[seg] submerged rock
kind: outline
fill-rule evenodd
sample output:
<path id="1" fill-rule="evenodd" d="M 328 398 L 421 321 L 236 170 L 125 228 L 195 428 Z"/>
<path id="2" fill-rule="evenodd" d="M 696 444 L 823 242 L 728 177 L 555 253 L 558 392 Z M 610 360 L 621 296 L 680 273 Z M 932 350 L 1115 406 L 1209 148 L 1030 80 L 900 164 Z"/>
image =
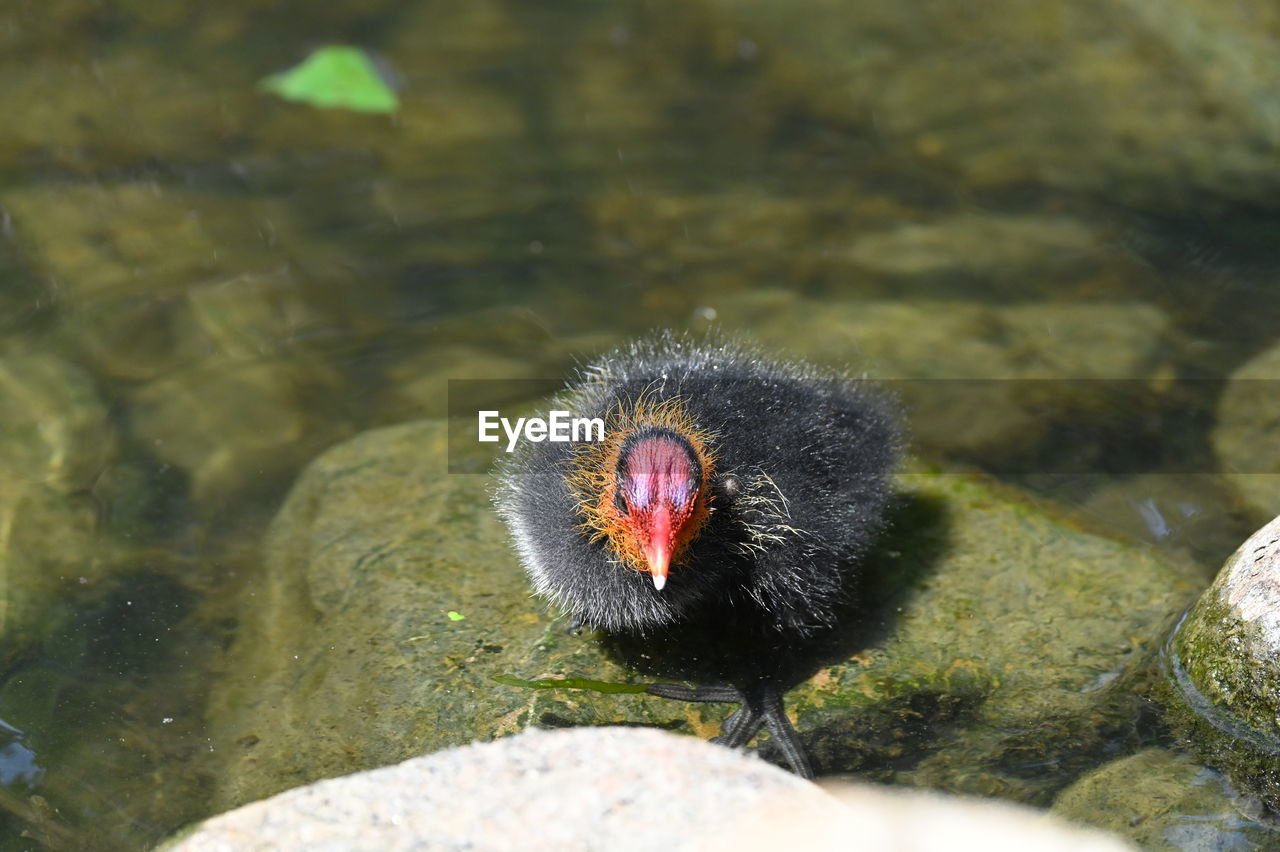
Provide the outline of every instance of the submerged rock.
<path id="1" fill-rule="evenodd" d="M 1256 527 L 1234 504 L 1229 489 L 1219 477 L 1193 473 L 1182 475 L 1163 472 L 1153 472 L 1109 480 L 1098 487 L 1092 487 L 1087 496 L 1080 497 L 1080 482 L 1057 482 L 1045 491 L 1061 505 L 1074 505 L 1078 514 L 1094 526 L 1102 525 L 1109 532 L 1166 548 L 1184 549 L 1199 565 L 1211 565 L 1232 549 Z"/>
<path id="2" fill-rule="evenodd" d="M 95 508 L 85 495 L 97 475 L 115 454 L 115 439 L 108 423 L 108 412 L 90 378 L 77 367 L 50 356 L 28 355 L 0 359 L 0 489 L 0 661 L 7 660 L 48 630 L 66 605 L 66 592 L 98 578 L 104 568 L 94 541 Z"/>
<path id="3" fill-rule="evenodd" d="M 1166 662 L 1170 681 L 1163 690 L 1171 724 L 1192 752 L 1204 763 L 1223 770 L 1242 791 L 1255 795 L 1273 809 L 1280 809 L 1280 516 L 1254 534 L 1228 560 L 1216 579 L 1180 624 L 1169 645 Z"/>
<path id="4" fill-rule="evenodd" d="M 710 0 L 712 12 L 758 39 L 765 84 L 794 96 L 831 120 L 869 125 L 882 145 L 911 153 L 974 188 L 1022 186 L 1030 182 L 1103 195 L 1137 205 L 1204 215 L 1207 197 L 1271 204 L 1275 187 L 1274 159 L 1280 147 L 1280 105 L 1271 82 L 1280 72 L 1272 42 L 1280 31 L 1280 17 L 1269 0 L 1248 0 L 1228 5 L 1209 0 L 1082 2 L 1068 8 L 1001 0 L 982 5 L 982 15 L 963 5 L 935 4 L 922 8 L 886 0 L 866 0 L 854 6 L 826 0 L 781 4 L 760 0 Z"/>
<path id="5" fill-rule="evenodd" d="M 131 430 L 148 444 L 154 453 L 189 474 L 192 498 L 205 510 L 220 510 L 250 489 L 267 494 L 282 489 L 304 461 L 342 435 L 342 425 L 308 415 L 303 403 L 318 371 L 284 363 L 250 359 L 238 361 L 218 360 L 150 382 L 132 394 Z"/>
<path id="6" fill-rule="evenodd" d="M 238 637 L 214 685 L 206 722 L 221 766 L 215 804 L 226 808 L 317 779 L 392 763 L 423 752 L 513 733 L 529 726 L 651 725 L 708 738 L 717 732 L 726 708 L 584 689 L 531 688 L 496 682 L 493 677 L 589 679 L 585 686 L 609 691 L 619 682 L 644 682 L 670 666 L 642 647 L 631 659 L 648 674 L 624 667 L 613 644 L 570 634 L 533 597 L 488 500 L 485 476 L 446 474 L 446 424 L 428 420 L 366 433 L 326 453 L 305 471 L 271 528 L 264 575 L 245 584 Z M 1077 760 L 1089 765 L 1126 736 L 1130 707 L 1117 682 L 1194 592 L 1183 572 L 1145 551 L 1075 531 L 976 482 L 956 477 L 903 477 L 894 530 L 867 569 L 861 609 L 848 613 L 849 628 L 797 652 L 796 671 L 813 679 L 788 699 L 803 737 L 826 772 L 856 771 L 887 781 L 1046 803 Z"/>
<path id="7" fill-rule="evenodd" d="M 307 221 L 309 210 L 294 199 L 236 198 L 143 180 L 18 188 L 0 195 L 26 259 L 39 277 L 55 282 L 60 309 L 50 335 L 103 382 L 132 386 L 170 377 L 176 368 L 224 358 L 274 360 L 288 352 L 301 353 L 297 360 L 312 366 L 321 360 L 315 350 L 358 326 L 374 334 L 385 327 L 386 297 L 368 288 L 351 288 L 348 278 L 330 273 L 351 261 L 342 244 L 316 234 Z"/>
<path id="8" fill-rule="evenodd" d="M 0 358 L 0 469 L 0 489 L 22 482 L 43 482 L 67 494 L 87 487 L 114 452 L 114 435 L 109 427 L 107 410 L 91 378 L 78 367 L 50 355 L 32 354 Z"/>
<path id="9" fill-rule="evenodd" d="M 848 251 L 848 259 L 863 270 L 888 274 L 900 279 L 943 275 L 962 279 L 1022 278 L 1094 260 L 1102 254 L 1102 239 L 1082 221 L 1060 216 L 1019 216 L 962 214 L 927 223 L 911 223 L 858 236 Z"/>
<path id="10" fill-rule="evenodd" d="M 775 850 L 785 843 L 808 849 L 847 849 L 852 836 L 861 848 L 909 852 L 971 846 L 991 850 L 1020 850 L 1031 844 L 1042 852 L 1120 852 L 1126 846 L 1099 833 L 1070 828 L 1031 810 L 991 803 L 890 791 L 865 785 L 836 785 L 825 791 L 760 761 L 687 738 L 642 729 L 615 727 L 549 733 L 532 731 L 497 742 L 451 749 L 389 767 L 321 782 L 254 803 L 208 821 L 164 847 L 172 852 L 298 848 L 422 849 L 508 849 L 589 850 L 602 849 Z"/>
<path id="11" fill-rule="evenodd" d="M 839 368 L 851 363 L 862 364 L 871 377 L 887 381 L 907 409 L 914 447 L 925 454 L 982 463 L 995 469 L 1018 470 L 1043 464 L 1091 473 L 1114 437 L 1111 430 L 1130 430 L 1142 422 L 1122 417 L 1155 408 L 1158 399 L 1157 378 L 1167 372 L 1171 353 L 1164 343 L 1169 321 L 1160 309 L 1142 303 L 1030 303 L 992 306 L 956 300 L 875 301 L 825 301 L 801 298 L 784 291 L 766 291 L 711 303 L 723 328 L 744 333 L 774 349 Z"/>
<path id="12" fill-rule="evenodd" d="M 888 379 L 1129 379 L 1152 375 L 1171 357 L 1162 340 L 1170 324 L 1161 309 L 1140 302 L 1116 303 L 1031 302 L 1008 305 L 987 305 L 971 301 L 926 299 L 907 301 L 816 300 L 803 298 L 786 291 L 759 291 L 714 305 L 719 318 L 728 328 L 748 330 L 764 344 L 813 360 L 833 364 L 865 363 L 872 376 Z"/>
<path id="13" fill-rule="evenodd" d="M 1275 830 L 1243 814 L 1242 804 L 1221 775 L 1178 753 L 1153 747 L 1111 762 L 1081 778 L 1057 797 L 1051 812 L 1070 821 L 1109 830 L 1144 849 L 1223 850 L 1272 848 L 1277 842 Z"/>
<path id="14" fill-rule="evenodd" d="M 1216 424 L 1212 433 L 1213 447 L 1229 481 L 1247 505 L 1263 517 L 1271 517 L 1280 511 L 1280 392 L 1280 345 L 1258 355 L 1233 373 L 1219 400 Z"/>

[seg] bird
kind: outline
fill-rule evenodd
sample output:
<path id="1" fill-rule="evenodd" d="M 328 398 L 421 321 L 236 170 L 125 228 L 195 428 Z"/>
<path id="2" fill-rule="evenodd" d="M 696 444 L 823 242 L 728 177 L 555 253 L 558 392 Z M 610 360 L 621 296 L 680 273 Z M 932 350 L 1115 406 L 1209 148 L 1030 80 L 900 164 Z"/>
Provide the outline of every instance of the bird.
<path id="1" fill-rule="evenodd" d="M 550 407 L 604 422 L 601 440 L 522 442 L 500 463 L 494 499 L 536 594 L 572 617 L 574 627 L 589 627 L 642 648 L 674 634 L 684 646 L 705 646 L 703 636 L 739 637 L 716 645 L 719 656 L 752 659 L 711 661 L 727 682 L 691 687 L 676 683 L 649 683 L 648 693 L 666 698 L 739 704 L 716 741 L 732 747 L 746 746 L 765 726 L 795 774 L 814 778 L 812 763 L 784 711 L 782 684 L 766 656 L 833 627 L 850 583 L 885 522 L 902 441 L 896 403 L 870 381 L 798 361 L 773 358 L 741 341 L 725 338 L 699 339 L 664 331 L 640 339 L 586 364 Z"/>

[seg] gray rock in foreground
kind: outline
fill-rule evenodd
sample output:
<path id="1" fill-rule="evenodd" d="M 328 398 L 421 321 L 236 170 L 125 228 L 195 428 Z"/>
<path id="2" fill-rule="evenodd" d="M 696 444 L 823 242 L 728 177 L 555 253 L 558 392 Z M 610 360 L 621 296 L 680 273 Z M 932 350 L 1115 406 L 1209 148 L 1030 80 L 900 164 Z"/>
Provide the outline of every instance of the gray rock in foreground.
<path id="1" fill-rule="evenodd" d="M 611 727 L 553 732 L 531 731 L 496 742 L 451 749 L 389 767 L 317 783 L 245 806 L 213 819 L 170 847 L 171 852 L 305 848 L 314 850 L 507 849 L 695 849 L 774 850 L 784 843 L 809 849 L 855 848 L 904 850 L 982 848 L 1107 852 L 1127 847 L 1101 834 L 1066 828 L 1023 808 L 929 795 L 894 793 L 871 787 L 843 786 L 834 796 L 760 760 L 696 740 L 645 729 Z"/>

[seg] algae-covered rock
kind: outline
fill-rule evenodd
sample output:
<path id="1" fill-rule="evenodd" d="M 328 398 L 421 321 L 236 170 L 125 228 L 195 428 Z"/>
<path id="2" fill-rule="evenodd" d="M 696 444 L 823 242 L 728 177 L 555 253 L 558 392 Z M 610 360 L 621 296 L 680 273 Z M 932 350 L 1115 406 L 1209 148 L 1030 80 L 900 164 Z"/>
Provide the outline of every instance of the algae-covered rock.
<path id="1" fill-rule="evenodd" d="M 1227 478 L 1248 506 L 1265 518 L 1280 512 L 1280 392 L 1280 345 L 1262 352 L 1233 373 L 1219 400 L 1216 424 L 1212 433 L 1213 446 Z"/>
<path id="2" fill-rule="evenodd" d="M 305 471 L 271 528 L 263 576 L 245 585 L 238 638 L 214 686 L 207 724 L 223 765 L 217 803 L 228 807 L 305 782 L 402 760 L 415 754 L 540 726 L 651 724 L 708 738 L 717 732 L 724 708 L 588 690 L 535 688 L 494 682 L 494 676 L 586 678 L 596 686 L 653 679 L 620 664 L 613 644 L 569 634 L 533 597 L 488 500 L 485 477 L 446 474 L 446 425 L 429 421 L 369 432 L 327 452 Z M 818 675 L 789 699 L 800 730 L 825 772 L 858 770 L 884 780 L 1045 802 L 1055 782 L 1040 766 L 1093 759 L 1125 729 L 1126 696 L 1110 687 L 1155 639 L 1163 624 L 1193 593 L 1183 574 L 1144 551 L 1075 531 L 974 483 L 954 477 L 906 477 L 894 533 L 869 568 L 853 638 L 838 635 L 805 652 L 801 676 Z"/>
<path id="3" fill-rule="evenodd" d="M 1154 747 L 1106 764 L 1075 782 L 1058 795 L 1051 812 L 1071 821 L 1106 829 L 1148 850 L 1232 850 L 1244 848 L 1272 848 L 1280 839 L 1275 830 L 1242 814 L 1241 803 L 1222 776 L 1179 753 Z"/>
<path id="4" fill-rule="evenodd" d="M 799 726 L 828 771 L 859 771 L 887 781 L 1044 804 L 1061 776 L 1122 744 L 1131 734 L 1134 709 L 1124 678 L 1150 653 L 1162 630 L 1194 592 L 1194 570 L 1144 550 L 1078 531 L 1047 515 L 1021 507 L 1012 496 L 957 476 L 903 476 L 903 493 L 916 508 L 900 513 L 870 568 L 867 594 L 873 602 L 893 601 L 893 611 L 880 613 L 886 635 L 872 646 L 819 674 L 791 695 Z"/>
<path id="5" fill-rule="evenodd" d="M 622 681 L 626 672 L 606 661 L 595 643 L 567 636 L 532 597 L 489 502 L 485 477 L 446 473 L 444 421 L 427 421 L 367 433 L 326 453 L 304 473 L 276 520 L 267 544 L 265 576 L 248 586 L 242 607 L 241 635 L 215 690 L 208 720 L 224 761 L 220 804 L 236 804 L 312 780 L 387 764 L 421 753 L 513 732 L 529 725 L 596 724 L 629 721 L 670 722 L 669 710 L 643 702 L 633 709 L 612 696 L 550 690 L 528 691 L 493 682 L 493 675 L 515 673 L 526 677 L 572 675 Z"/>
<path id="6" fill-rule="evenodd" d="M 1167 651 L 1168 682 L 1162 691 L 1172 726 L 1201 761 L 1224 771 L 1241 790 L 1257 796 L 1271 807 L 1280 809 L 1280 516 L 1251 536 L 1228 560 L 1215 580 L 1180 624 Z"/>

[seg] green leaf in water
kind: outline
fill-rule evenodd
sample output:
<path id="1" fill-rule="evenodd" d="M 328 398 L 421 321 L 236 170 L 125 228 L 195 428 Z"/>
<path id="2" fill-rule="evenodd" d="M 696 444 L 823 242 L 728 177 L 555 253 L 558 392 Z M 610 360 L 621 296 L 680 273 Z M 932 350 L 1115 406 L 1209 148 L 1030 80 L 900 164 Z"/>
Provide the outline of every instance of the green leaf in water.
<path id="1" fill-rule="evenodd" d="M 607 694 L 644 693 L 647 689 L 647 684 L 633 684 L 606 682 L 575 677 L 559 678 L 544 678 L 533 680 L 525 680 L 510 674 L 493 675 L 493 680 L 505 685 L 533 689 L 554 689 L 561 688 L 590 690 Z"/>
<path id="2" fill-rule="evenodd" d="M 367 54 L 360 48 L 341 46 L 329 46 L 317 49 L 299 65 L 289 70 L 268 76 L 259 83 L 260 88 L 287 100 L 308 104 L 320 108 L 343 108 L 363 112 L 391 114 L 398 109 L 398 99 Z"/>
<path id="3" fill-rule="evenodd" d="M 448 611 L 446 614 L 449 620 L 456 622 L 458 621 L 465 620 L 466 616 L 463 615 L 455 611 Z"/>

